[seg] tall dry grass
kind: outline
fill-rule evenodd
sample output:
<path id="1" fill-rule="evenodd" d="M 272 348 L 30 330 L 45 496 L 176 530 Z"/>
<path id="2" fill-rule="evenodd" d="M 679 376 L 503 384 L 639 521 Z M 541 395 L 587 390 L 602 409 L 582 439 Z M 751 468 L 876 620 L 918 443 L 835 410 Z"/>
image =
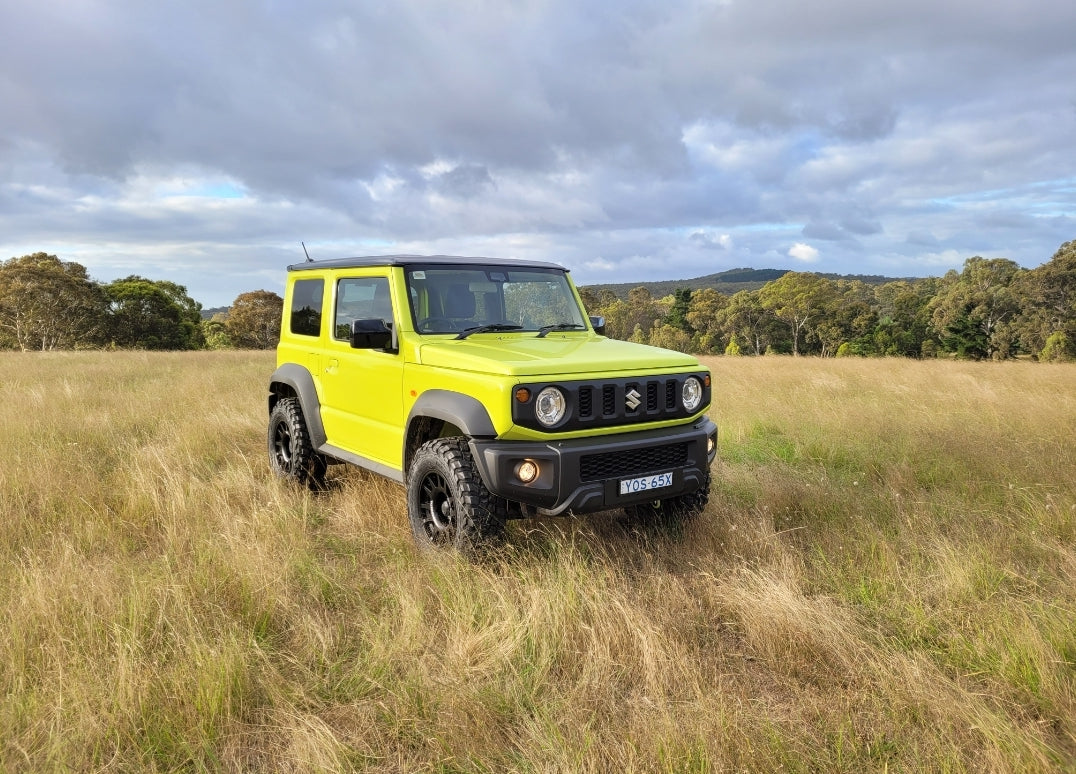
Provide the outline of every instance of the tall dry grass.
<path id="1" fill-rule="evenodd" d="M 264 449 L 265 389 L 271 354 L 0 353 L 0 696 L 0 769 L 8 771 L 1014 771 L 1076 771 L 1076 366 L 770 358 L 712 360 L 721 449 L 710 506 L 681 536 L 632 533 L 613 515 L 514 524 L 504 553 L 480 564 L 412 549 L 400 489 L 362 471 L 333 468 L 330 491 L 311 495 L 278 482 L 268 472 Z"/>

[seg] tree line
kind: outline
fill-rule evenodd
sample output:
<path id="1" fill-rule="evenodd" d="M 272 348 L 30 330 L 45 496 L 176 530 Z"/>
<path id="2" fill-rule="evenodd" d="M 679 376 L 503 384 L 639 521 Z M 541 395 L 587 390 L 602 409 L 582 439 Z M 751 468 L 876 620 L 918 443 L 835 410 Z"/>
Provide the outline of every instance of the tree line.
<path id="1" fill-rule="evenodd" d="M 697 354 L 946 357 L 1001 359 L 1024 356 L 1046 361 L 1076 360 L 1076 240 L 1063 244 L 1049 261 L 1030 271 L 1007 259 L 968 258 L 960 272 L 951 269 L 944 277 L 894 281 L 875 285 L 856 280 L 833 279 L 808 272 L 789 272 L 755 290 L 725 295 L 713 289 L 676 289 L 673 294 L 657 300 L 644 286 L 630 290 L 625 299 L 607 289 L 581 288 L 580 294 L 589 313 L 605 317 L 607 336 Z M 276 346 L 284 302 L 277 293 L 261 290 L 239 294 L 227 312 L 203 320 L 201 307 L 181 285 L 134 275 L 105 284 L 90 279 L 84 266 L 40 252 L 0 263 L 0 348 L 29 350 L 123 348 L 166 350 L 238 348 L 268 349 Z"/>
<path id="2" fill-rule="evenodd" d="M 971 359 L 1002 359 L 1024 356 L 1051 361 L 1076 359 L 1076 240 L 1064 243 L 1048 262 L 1030 271 L 1007 259 L 968 258 L 960 272 L 952 270 L 942 277 L 870 285 L 858 280 L 832 279 L 808 272 L 789 272 L 754 291 L 739 291 L 728 297 L 711 288 L 696 290 L 681 288 L 665 298 L 655 299 L 645 287 L 636 287 L 624 299 L 607 290 L 580 289 L 587 312 L 605 317 L 607 336 L 698 354 L 756 355 L 777 354 L 832 356 L 900 356 L 916 358 L 950 356 Z"/>
<path id="3" fill-rule="evenodd" d="M 41 350 L 114 348 L 160 350 L 186 350 L 229 347 L 268 348 L 276 346 L 283 304 L 280 296 L 267 290 L 240 294 L 227 314 L 204 321 L 201 304 L 190 297 L 184 285 L 133 275 L 107 283 L 91 280 L 84 266 L 41 252 L 0 262 L 0 349 Z"/>

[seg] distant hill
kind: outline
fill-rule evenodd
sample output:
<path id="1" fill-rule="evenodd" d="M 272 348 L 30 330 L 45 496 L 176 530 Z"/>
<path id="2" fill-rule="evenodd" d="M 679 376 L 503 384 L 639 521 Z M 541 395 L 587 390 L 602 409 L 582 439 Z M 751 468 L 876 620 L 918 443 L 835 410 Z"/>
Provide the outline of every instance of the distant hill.
<path id="1" fill-rule="evenodd" d="M 203 320 L 207 320 L 212 319 L 213 316 L 218 313 L 227 313 L 231 308 L 226 306 L 224 307 L 217 307 L 201 310 L 201 316 Z"/>
<path id="2" fill-rule="evenodd" d="M 679 288 L 689 288 L 693 290 L 712 288 L 725 295 L 731 295 L 742 290 L 753 291 L 791 271 L 787 269 L 763 269 L 737 268 L 692 279 L 586 285 L 585 287 L 595 292 L 606 290 L 612 291 L 616 296 L 626 299 L 631 290 L 640 286 L 648 289 L 654 298 L 661 298 L 671 295 Z M 825 273 L 817 273 L 821 276 L 834 280 L 857 280 L 870 285 L 878 285 L 893 281 L 910 280 L 915 278 L 894 278 L 875 275 L 844 275 Z"/>

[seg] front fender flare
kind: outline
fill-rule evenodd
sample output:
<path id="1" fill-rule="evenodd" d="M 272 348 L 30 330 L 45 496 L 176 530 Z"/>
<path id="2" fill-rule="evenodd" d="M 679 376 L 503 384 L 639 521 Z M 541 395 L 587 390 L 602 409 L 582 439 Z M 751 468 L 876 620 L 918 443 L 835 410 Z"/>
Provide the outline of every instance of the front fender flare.
<path id="1" fill-rule="evenodd" d="M 484 405 L 472 396 L 446 390 L 432 389 L 423 393 L 411 408 L 407 421 L 408 429 L 415 417 L 428 417 L 443 420 L 457 426 L 468 436 L 492 438 L 498 434 Z"/>

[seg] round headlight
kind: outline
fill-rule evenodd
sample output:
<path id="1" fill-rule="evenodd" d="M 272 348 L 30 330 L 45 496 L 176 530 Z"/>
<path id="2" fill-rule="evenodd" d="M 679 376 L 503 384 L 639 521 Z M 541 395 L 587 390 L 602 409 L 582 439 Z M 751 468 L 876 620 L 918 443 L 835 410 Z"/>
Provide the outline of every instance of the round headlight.
<path id="1" fill-rule="evenodd" d="M 682 400 L 684 408 L 690 413 L 696 411 L 699 407 L 703 399 L 704 391 L 700 379 L 694 376 L 690 376 L 685 381 L 682 388 Z"/>
<path id="2" fill-rule="evenodd" d="M 566 401 L 563 393 L 557 387 L 545 387 L 538 395 L 535 401 L 535 411 L 537 419 L 543 426 L 551 427 L 557 424 L 564 417 L 566 410 Z"/>

